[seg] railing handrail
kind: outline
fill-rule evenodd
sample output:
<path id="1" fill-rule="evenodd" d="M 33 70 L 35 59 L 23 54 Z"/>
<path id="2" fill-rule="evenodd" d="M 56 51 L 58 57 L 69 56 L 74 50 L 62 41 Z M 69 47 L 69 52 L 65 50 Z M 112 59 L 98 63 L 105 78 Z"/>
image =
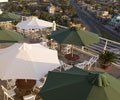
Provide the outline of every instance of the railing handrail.
<path id="1" fill-rule="evenodd" d="M 99 45 L 100 43 L 100 45 L 104 45 L 103 49 L 103 51 L 107 41 L 107 50 L 117 49 L 120 50 L 120 43 L 115 41 L 111 40 L 101 37 L 99 37 L 100 41 L 98 44 L 97 43 L 94 48 L 94 44 L 93 46 L 92 44 L 93 47 L 85 46 L 84 50 L 82 50 L 82 52 L 93 55 L 98 55 L 101 50 L 102 52 L 102 48 L 100 47 L 101 48 L 98 47 Z M 119 66 L 120 66 L 120 60 L 116 60 L 114 63 L 114 65 Z M 57 25 L 57 27 L 62 28 L 69 28 L 64 26 L 59 25 Z M 120 54 L 117 54 L 117 52 L 115 52 L 118 57 L 119 58 L 120 58 Z M 80 50 L 80 48 L 76 46 L 77 47 L 75 48 Z M 97 46 L 96 45 L 98 45 L 98 46 Z"/>
<path id="2" fill-rule="evenodd" d="M 111 40 L 101 37 L 99 37 L 100 39 L 111 42 L 112 43 L 114 43 L 120 45 L 120 43 L 115 41 Z"/>
<path id="3" fill-rule="evenodd" d="M 56 26 L 63 28 L 68 28 L 68 27 L 60 25 L 57 24 Z"/>
<path id="4" fill-rule="evenodd" d="M 112 43 L 114 43 L 120 45 L 120 43 L 112 40 L 106 39 L 108 38 L 99 37 L 99 39 L 100 39 L 111 42 Z M 58 27 L 64 28 L 68 28 L 68 27 L 60 25 L 57 24 Z"/>

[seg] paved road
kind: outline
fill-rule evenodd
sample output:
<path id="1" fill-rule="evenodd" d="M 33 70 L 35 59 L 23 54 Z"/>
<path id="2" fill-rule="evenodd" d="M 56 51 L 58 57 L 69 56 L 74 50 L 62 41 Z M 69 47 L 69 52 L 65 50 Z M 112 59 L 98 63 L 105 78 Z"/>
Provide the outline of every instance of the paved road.
<path id="1" fill-rule="evenodd" d="M 93 22 L 91 22 L 93 21 L 89 19 L 87 15 L 86 17 L 86 13 L 85 15 L 84 12 L 80 11 L 81 10 L 76 9 L 78 13 L 77 13 L 80 18 L 81 19 L 83 23 L 89 31 L 96 33 L 100 35 L 99 31 L 97 30 Z"/>
<path id="2" fill-rule="evenodd" d="M 85 15 L 83 11 L 81 11 L 79 6 L 78 5 L 74 3 L 74 0 L 70 0 L 70 4 L 75 6 L 76 8 L 76 10 L 77 14 L 85 26 L 86 26 L 87 30 L 88 30 L 95 33 L 99 34 L 99 32 L 89 18 Z"/>
<path id="3" fill-rule="evenodd" d="M 96 33 L 100 35 L 98 29 L 97 31 L 96 26 L 99 27 L 107 32 L 115 37 L 120 40 L 120 35 L 117 34 L 117 33 L 106 27 L 102 24 L 99 22 L 94 18 L 90 15 L 85 13 L 84 11 L 80 9 L 80 6 L 75 3 L 74 4 L 74 0 L 70 0 L 70 4 L 74 5 L 76 7 L 77 13 L 83 23 L 87 28 L 89 31 Z"/>

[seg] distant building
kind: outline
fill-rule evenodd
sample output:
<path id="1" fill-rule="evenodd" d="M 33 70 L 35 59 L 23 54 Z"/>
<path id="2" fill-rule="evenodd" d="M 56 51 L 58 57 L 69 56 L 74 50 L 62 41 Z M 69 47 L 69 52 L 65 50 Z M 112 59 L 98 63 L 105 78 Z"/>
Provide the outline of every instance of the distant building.
<path id="1" fill-rule="evenodd" d="M 118 2 L 120 0 L 109 0 L 112 2 Z"/>
<path id="2" fill-rule="evenodd" d="M 0 26 L 4 27 L 6 29 L 12 29 L 13 26 L 10 21 L 6 21 L 4 22 L 0 22 Z M 3 12 L 1 8 L 0 10 L 0 14 L 4 13 Z"/>
<path id="3" fill-rule="evenodd" d="M 107 11 L 103 11 L 102 14 L 103 17 L 107 17 L 109 14 L 109 12 Z"/>
<path id="4" fill-rule="evenodd" d="M 39 3 L 35 2 L 32 2 L 28 3 L 28 5 L 37 5 Z"/>
<path id="5" fill-rule="evenodd" d="M 63 13 L 63 12 L 62 8 L 57 6 L 55 10 L 56 13 Z"/>
<path id="6" fill-rule="evenodd" d="M 111 22 L 111 25 L 116 27 L 120 26 L 120 14 L 117 15 L 112 18 L 110 24 Z"/>
<path id="7" fill-rule="evenodd" d="M 120 0 L 100 0 L 98 1 L 105 2 L 118 2 Z"/>
<path id="8" fill-rule="evenodd" d="M 73 26 L 81 28 L 81 29 L 86 30 L 86 27 L 85 26 L 81 24 L 77 24 L 71 23 L 71 26 Z"/>
<path id="9" fill-rule="evenodd" d="M 13 27 L 12 23 L 9 21 L 5 21 L 7 22 L 0 22 L 0 26 L 4 27 L 6 29 L 12 29 Z"/>
<path id="10" fill-rule="evenodd" d="M 56 8 L 55 6 L 51 5 L 48 7 L 48 12 L 51 14 L 55 14 Z"/>

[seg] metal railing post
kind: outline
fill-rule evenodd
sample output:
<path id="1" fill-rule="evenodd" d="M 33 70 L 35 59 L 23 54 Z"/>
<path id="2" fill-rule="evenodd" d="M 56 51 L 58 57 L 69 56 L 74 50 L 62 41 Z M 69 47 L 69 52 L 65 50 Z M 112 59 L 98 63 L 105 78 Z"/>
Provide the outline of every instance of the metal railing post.
<path id="1" fill-rule="evenodd" d="M 106 51 L 108 43 L 108 40 L 106 40 L 105 45 L 103 51 L 104 53 Z"/>

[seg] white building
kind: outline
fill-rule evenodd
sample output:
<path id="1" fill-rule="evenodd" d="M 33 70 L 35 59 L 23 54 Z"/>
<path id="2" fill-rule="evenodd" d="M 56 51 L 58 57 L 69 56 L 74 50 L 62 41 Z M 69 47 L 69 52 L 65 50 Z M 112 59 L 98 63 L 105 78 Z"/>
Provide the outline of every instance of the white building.
<path id="1" fill-rule="evenodd" d="M 102 17 L 103 16 L 105 17 L 109 15 L 109 12 L 107 11 L 103 11 L 102 13 Z"/>
<path id="2" fill-rule="evenodd" d="M 120 26 L 120 14 L 116 15 L 118 16 L 115 16 L 112 18 L 110 24 L 111 22 L 111 25 L 116 27 Z"/>
<path id="3" fill-rule="evenodd" d="M 48 12 L 51 14 L 55 14 L 56 8 L 55 6 L 51 5 L 48 7 Z"/>

